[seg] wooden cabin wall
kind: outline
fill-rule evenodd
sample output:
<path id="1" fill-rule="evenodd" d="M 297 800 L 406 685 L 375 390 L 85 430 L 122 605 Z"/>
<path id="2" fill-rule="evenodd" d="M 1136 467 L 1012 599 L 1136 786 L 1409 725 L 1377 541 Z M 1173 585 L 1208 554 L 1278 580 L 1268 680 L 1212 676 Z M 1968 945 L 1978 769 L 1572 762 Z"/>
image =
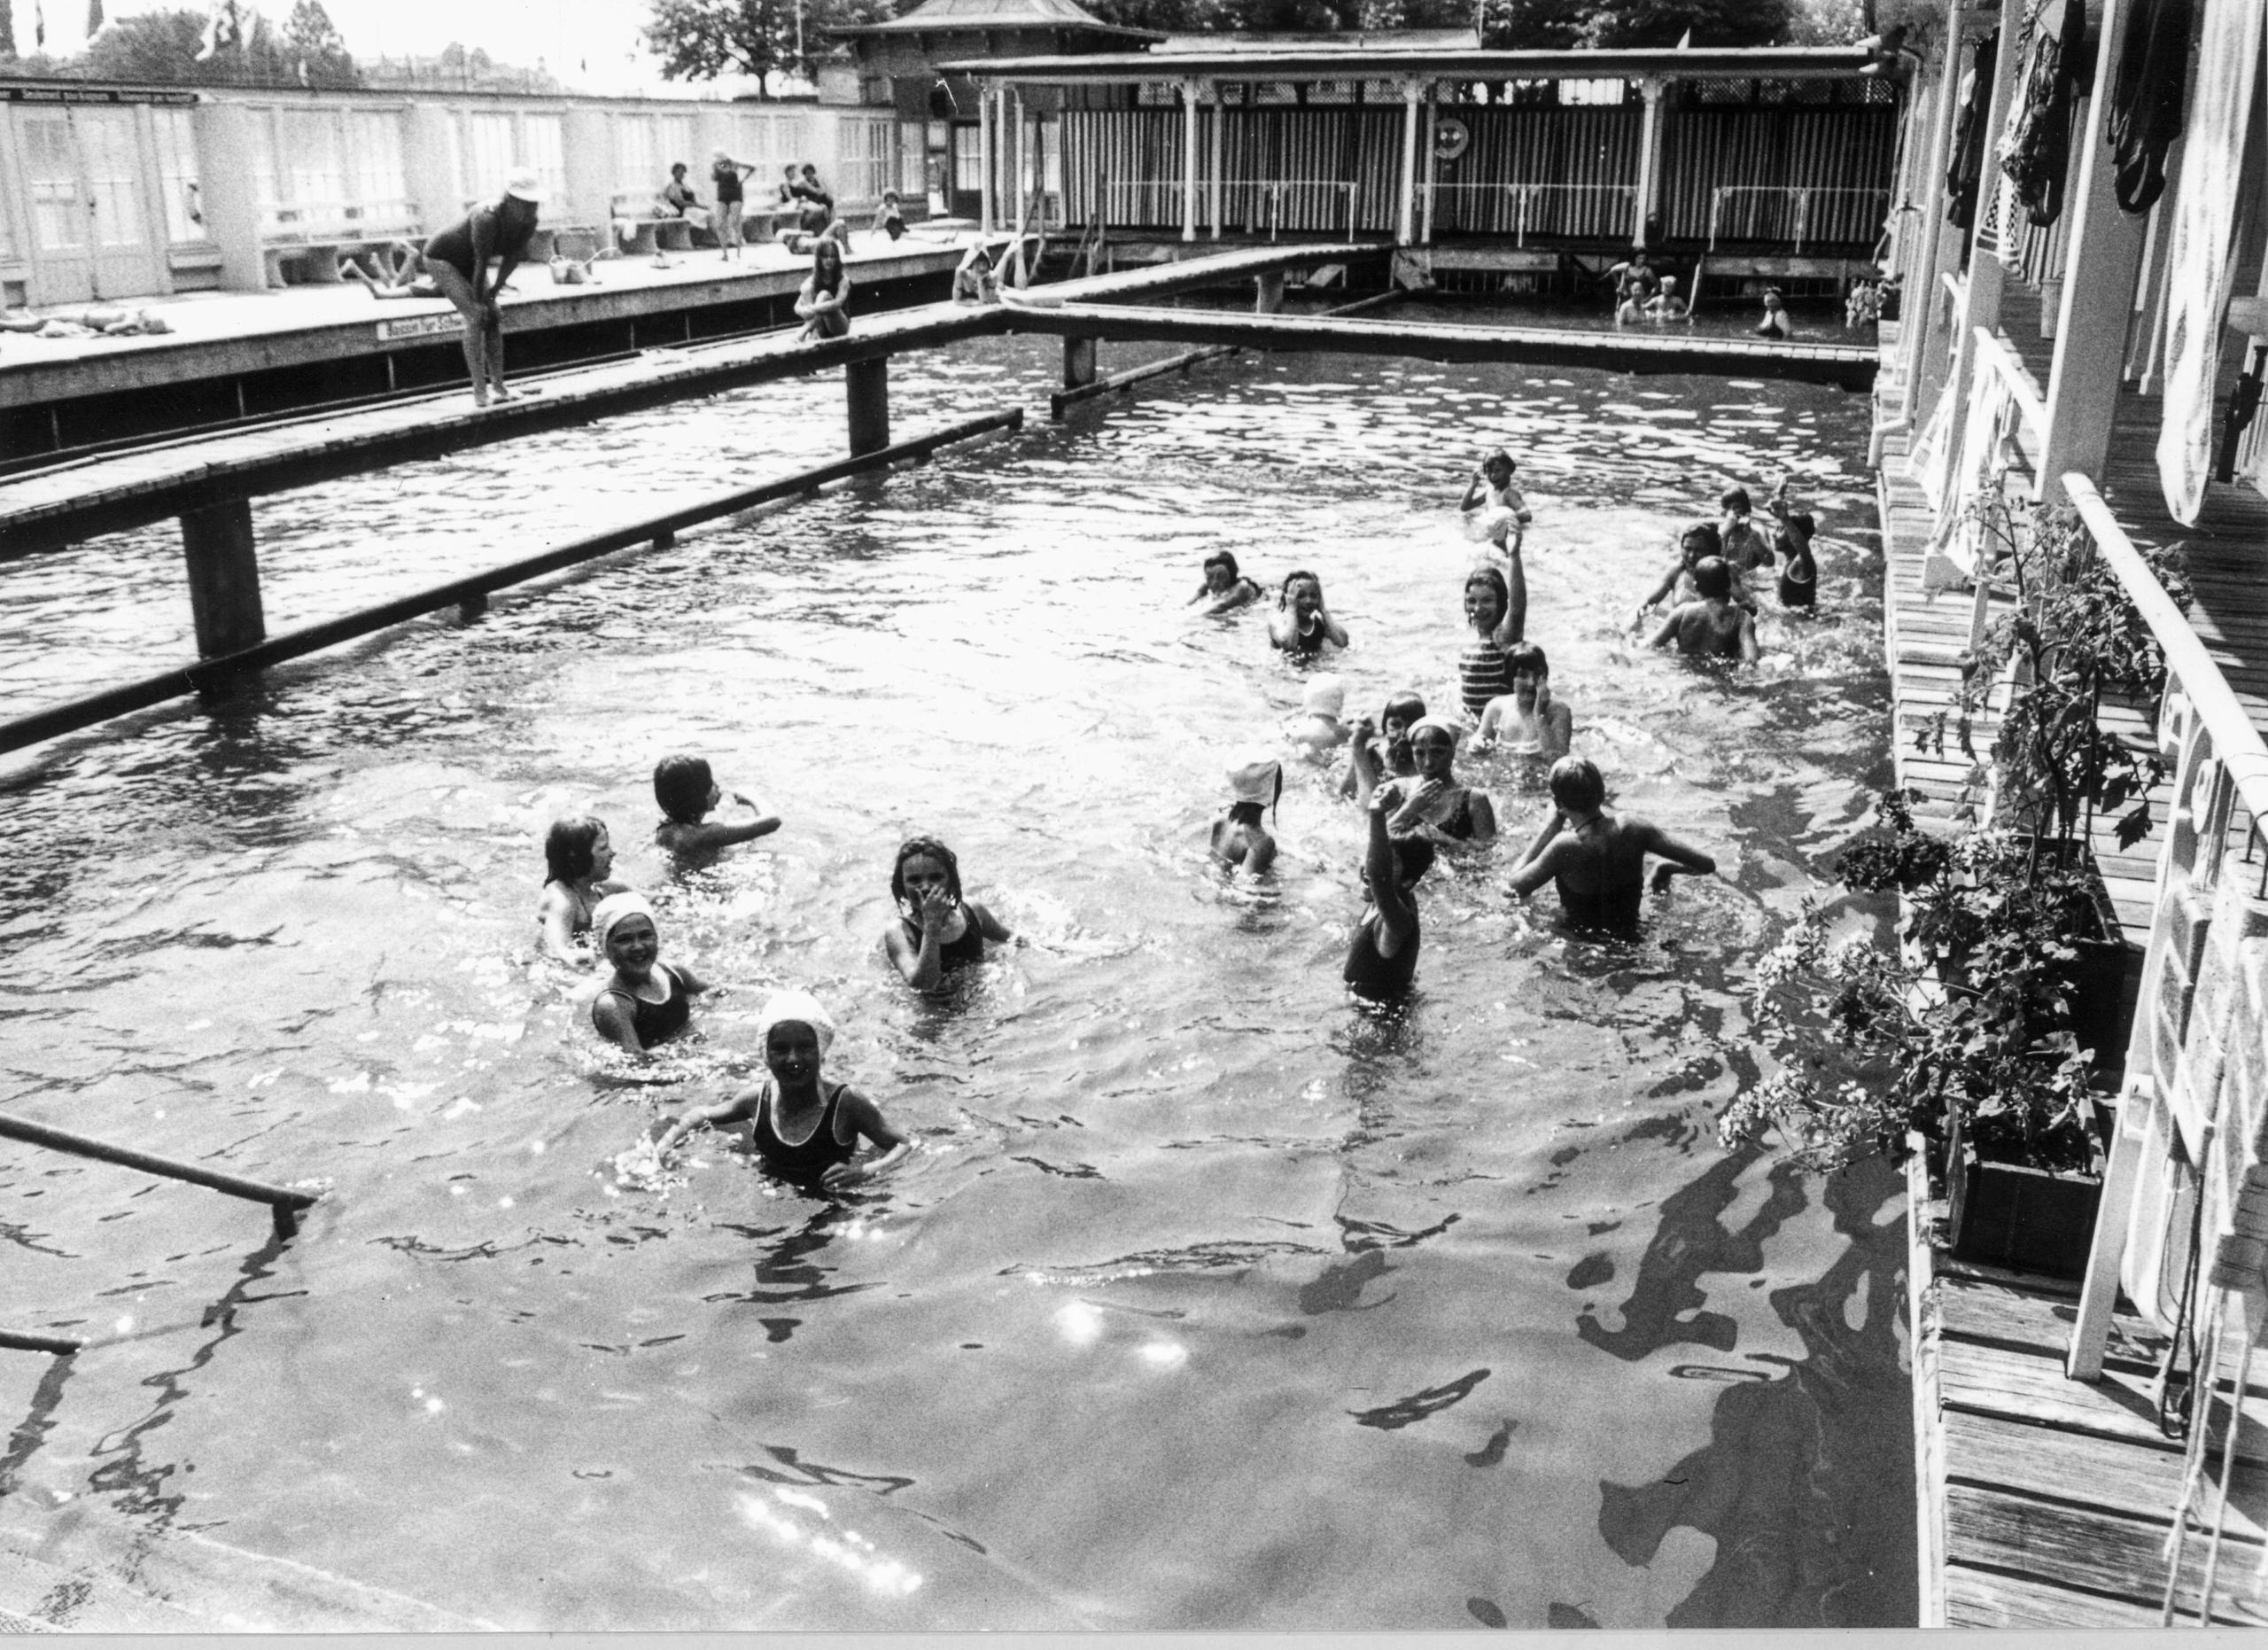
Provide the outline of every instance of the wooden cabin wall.
<path id="1" fill-rule="evenodd" d="M 1871 247 L 1880 235 L 1888 206 L 1897 141 L 1897 106 L 1886 102 L 1817 106 L 1685 105 L 1665 112 L 1659 239 L 1706 244 L 1714 191 L 1719 186 L 1859 191 L 1812 196 L 1802 237 L 1803 248 Z M 1720 237 L 1727 241 L 1793 243 L 1792 212 L 1785 198 L 1748 197 L 1729 202 Z"/>

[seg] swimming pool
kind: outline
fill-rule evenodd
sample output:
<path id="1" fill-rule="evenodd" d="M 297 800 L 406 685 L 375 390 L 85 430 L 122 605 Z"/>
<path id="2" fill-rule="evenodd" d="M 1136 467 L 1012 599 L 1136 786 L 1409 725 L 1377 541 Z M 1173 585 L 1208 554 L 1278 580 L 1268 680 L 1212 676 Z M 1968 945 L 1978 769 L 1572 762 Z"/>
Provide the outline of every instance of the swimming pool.
<path id="1" fill-rule="evenodd" d="M 102 1337 L 60 1373 L 23 1353 L 0 1360 L 0 1532 L 117 1572 L 203 1541 L 307 1567 L 510 1628 L 1415 1627 L 1884 1624 L 1910 1622 L 1914 1589 L 1899 1189 L 1886 1173 L 1822 1181 L 1715 1145 L 1712 1117 L 1754 1072 L 1746 1001 L 1752 961 L 1809 891 L 1887 769 L 1864 401 L 1828 390 L 1343 359 L 1244 358 L 1090 414 L 505 598 L 477 625 L 432 621 L 276 673 L 217 715 L 159 712 L 0 768 L 14 848 L 0 883 L 15 971 L 0 1107 L 267 1178 L 329 1185 L 299 1241 L 275 1251 L 258 1209 L 73 1159 L 0 1152 L 0 1322 Z M 1191 619 L 1199 560 L 1225 545 L 1263 580 L 1312 567 L 1349 631 L 1350 713 L 1410 683 L 1449 702 L 1467 557 L 1452 506 L 1479 448 L 1511 440 L 1533 508 L 1530 628 L 1621 804 L 1718 852 L 1725 879 L 1681 884 L 1636 945 L 1573 941 L 1496 891 L 1541 807 L 1541 776 L 1516 759 L 1460 764 L 1495 793 L 1507 842 L 1429 879 L 1417 999 L 1395 1019 L 1349 1009 L 1337 976 L 1357 900 L 1359 820 L 1317 773 L 1293 773 L 1272 889 L 1224 885 L 1203 855 L 1231 756 L 1298 708 L 1303 678 L 1267 653 L 1262 618 Z M 755 390 L 277 501 L 260 513 L 272 627 L 316 618 L 718 485 L 731 467 L 817 459 L 840 448 L 841 387 L 830 378 Z M 646 1125 L 742 1074 L 766 986 L 813 986 L 843 1022 L 829 1074 L 856 1078 L 924 1149 L 895 1178 L 836 1209 L 773 1191 L 714 1136 L 666 1188 L 622 1184 L 613 1161 Z M 729 985 L 658 1086 L 602 1058 L 533 939 L 543 823 L 583 806 L 610 822 L 624 876 L 657 898 L 666 947 Z M 1624 628 L 1681 520 L 1790 466 L 1822 517 L 1821 619 L 1765 622 L 1763 666 L 1726 676 L 1643 652 Z M 180 653 L 187 620 L 165 533 L 10 573 L 2 691 L 24 706 Z M 910 997 L 879 955 L 891 849 L 916 829 L 953 843 L 970 886 L 1029 941 L 942 1002 Z M 649 847 L 653 760 L 683 747 L 785 815 L 779 835 L 675 878 Z M 1052 346 L 1003 339 L 892 365 L 900 427 L 1039 398 L 1059 365 Z"/>

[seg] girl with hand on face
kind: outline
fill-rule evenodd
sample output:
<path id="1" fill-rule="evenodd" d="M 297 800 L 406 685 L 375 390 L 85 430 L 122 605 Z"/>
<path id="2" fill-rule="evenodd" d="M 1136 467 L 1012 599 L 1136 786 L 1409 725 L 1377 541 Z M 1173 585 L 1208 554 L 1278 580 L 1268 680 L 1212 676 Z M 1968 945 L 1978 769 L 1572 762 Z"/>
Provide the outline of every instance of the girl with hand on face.
<path id="1" fill-rule="evenodd" d="M 563 961 L 580 960 L 575 939 L 591 930 L 594 909 L 605 896 L 625 891 L 622 884 L 609 880 L 614 855 L 605 825 L 590 816 L 569 816 L 554 821 L 544 842 L 548 874 L 538 909 L 545 953 Z"/>
<path id="2" fill-rule="evenodd" d="M 920 991 L 934 990 L 946 975 L 983 960 L 985 940 L 1006 944 L 1014 936 L 983 904 L 963 899 L 957 857 L 935 837 L 917 837 L 901 845 L 892 873 L 891 888 L 899 917 L 884 934 L 888 954 L 909 985 Z"/>
<path id="3" fill-rule="evenodd" d="M 601 1035 L 633 1054 L 643 1053 L 682 1031 L 689 1021 L 690 997 L 709 990 L 708 984 L 683 965 L 661 963 L 658 931 L 651 906 L 640 894 L 626 891 L 608 895 L 592 913 L 592 934 L 613 973 L 591 1004 L 592 1019 Z"/>
<path id="4" fill-rule="evenodd" d="M 913 1144 L 889 1125 L 874 1102 L 849 1085 L 822 1081 L 822 1062 L 836 1035 L 834 1021 L 818 1000 L 801 991 L 775 992 L 762 1009 L 757 1033 L 769 1076 L 717 1106 L 684 1113 L 656 1142 L 657 1157 L 697 1127 L 753 1119 L 752 1140 L 767 1173 L 807 1187 L 829 1189 L 882 1173 L 910 1154 Z M 882 1153 L 863 1164 L 856 1161 L 861 1137 Z"/>
<path id="5" fill-rule="evenodd" d="M 1522 755 L 1539 755 L 1554 761 L 1568 753 L 1572 743 L 1573 719 L 1571 707 L 1553 697 L 1546 654 L 1538 645 L 1522 642 L 1510 650 L 1505 660 L 1514 685 L 1510 695 L 1492 700 L 1486 709 L 1475 743 L 1476 749 L 1499 741 L 1509 753 Z"/>
<path id="6" fill-rule="evenodd" d="M 1348 645 L 1348 634 L 1328 612 L 1318 577 L 1304 569 L 1287 574 L 1279 591 L 1278 611 L 1270 619 L 1270 643 L 1298 659 L 1319 655 L 1327 642 L 1343 649 Z"/>
<path id="7" fill-rule="evenodd" d="M 1458 731 L 1456 725 L 1442 718 L 1425 717 L 1410 728 L 1410 747 L 1418 772 L 1413 778 L 1394 780 L 1378 788 L 1388 808 L 1387 830 L 1395 837 L 1422 836 L 1437 846 L 1491 840 L 1497 832 L 1492 803 L 1486 792 L 1460 783 L 1452 773 Z"/>
<path id="8" fill-rule="evenodd" d="M 1404 690 L 1386 699 L 1377 723 L 1367 716 L 1358 716 L 1351 725 L 1348 769 L 1341 780 L 1340 796 L 1355 798 L 1366 806 L 1373 790 L 1387 778 L 1414 776 L 1418 769 L 1409 744 L 1410 728 L 1428 713 L 1423 698 L 1413 691 Z"/>

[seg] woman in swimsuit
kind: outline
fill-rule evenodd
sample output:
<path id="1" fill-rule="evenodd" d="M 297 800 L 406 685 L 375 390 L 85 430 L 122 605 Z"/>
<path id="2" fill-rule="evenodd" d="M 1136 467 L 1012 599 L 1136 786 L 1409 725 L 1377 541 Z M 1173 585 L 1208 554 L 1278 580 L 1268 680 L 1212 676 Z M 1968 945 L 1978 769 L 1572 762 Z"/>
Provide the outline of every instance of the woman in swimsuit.
<path id="1" fill-rule="evenodd" d="M 578 961 L 577 937 L 590 931 L 594 907 L 608 895 L 625 891 L 623 884 L 609 880 L 614 857 L 604 823 L 588 816 L 571 816 L 554 821 L 547 836 L 545 848 L 548 878 L 540 901 L 539 915 L 546 953 L 563 961 Z"/>
<path id="2" fill-rule="evenodd" d="M 1392 780 L 1377 789 L 1393 810 L 1386 823 L 1394 836 L 1420 836 L 1439 846 L 1490 841 L 1497 832 L 1492 803 L 1487 793 L 1457 782 L 1452 770 L 1458 730 L 1456 725 L 1442 718 L 1425 717 L 1410 728 L 1410 747 L 1417 771 L 1414 778 Z"/>
<path id="3" fill-rule="evenodd" d="M 920 992 L 936 989 L 945 976 L 983 960 L 984 942 L 1006 943 L 1014 936 L 983 904 L 963 899 L 957 857 L 937 838 L 922 837 L 907 840 L 899 849 L 890 882 L 899 917 L 885 933 L 886 951 L 908 984 Z"/>
<path id="4" fill-rule="evenodd" d="M 1320 580 L 1313 573 L 1301 569 L 1287 574 L 1279 591 L 1278 611 L 1270 619 L 1270 643 L 1298 659 L 1318 656 L 1327 642 L 1343 649 L 1348 645 L 1348 634 L 1327 611 Z"/>
<path id="5" fill-rule="evenodd" d="M 1542 827 L 1509 884 L 1509 892 L 1523 899 L 1550 881 L 1557 883 L 1564 921 L 1569 927 L 1627 932 L 1635 930 L 1647 883 L 1646 861 L 1650 854 L 1660 859 L 1650 879 L 1656 894 L 1664 891 L 1676 875 L 1713 875 L 1715 859 L 1674 838 L 1649 821 L 1617 817 L 1605 811 L 1605 786 L 1598 768 L 1585 758 L 1567 757 L 1556 763 L 1549 779 L 1555 811 Z"/>
<path id="6" fill-rule="evenodd" d="M 1370 799 L 1367 847 L 1363 875 L 1368 902 L 1355 929 L 1342 970 L 1342 979 L 1357 997 L 1374 1002 L 1392 1002 L 1406 993 L 1413 980 L 1421 936 L 1413 889 L 1436 857 L 1433 843 L 1422 836 L 1393 836 L 1386 818 L 1387 799 L 1382 792 Z"/>
<path id="7" fill-rule="evenodd" d="M 1410 729 L 1428 713 L 1423 698 L 1406 689 L 1388 698 L 1376 724 L 1367 716 L 1357 717 L 1351 726 L 1349 740 L 1349 767 L 1340 784 L 1340 796 L 1357 798 L 1365 805 L 1376 786 L 1386 778 L 1414 776 L 1418 771 L 1409 743 Z"/>
<path id="8" fill-rule="evenodd" d="M 735 260 L 745 240 L 743 223 L 746 178 L 756 167 L 734 161 L 725 149 L 712 151 L 711 175 L 717 205 L 717 227 L 723 260 Z"/>
<path id="9" fill-rule="evenodd" d="M 823 340 L 845 336 L 850 328 L 846 306 L 852 284 L 843 260 L 843 248 L 832 238 L 821 238 L 813 250 L 812 272 L 802 286 L 794 312 L 807 322 L 800 339 L 806 341 Z"/>
<path id="10" fill-rule="evenodd" d="M 1260 599 L 1265 594 L 1257 581 L 1240 572 L 1234 554 L 1222 549 L 1206 557 L 1203 564 L 1203 584 L 1187 605 L 1208 601 L 1207 617 L 1216 616 L 1242 608 Z"/>
<path id="11" fill-rule="evenodd" d="M 592 915 L 591 930 L 602 953 L 614 970 L 591 1005 L 592 1018 L 599 1033 L 633 1054 L 641 1053 L 684 1031 L 689 1018 L 689 998 L 709 989 L 707 983 L 683 966 L 659 962 L 660 941 L 652 907 L 635 892 L 619 892 L 602 899 Z"/>
<path id="12" fill-rule="evenodd" d="M 1786 609 L 1811 610 L 1816 606 L 1817 571 L 1811 546 L 1816 531 L 1815 518 L 1808 512 L 1788 510 L 1783 484 L 1767 503 L 1779 522 L 1781 537 L 1787 549 L 1787 563 L 1779 575 L 1778 592 L 1781 605 Z"/>
<path id="13" fill-rule="evenodd" d="M 477 209 L 432 237 L 423 249 L 426 272 L 464 318 L 463 348 L 471 377 L 476 406 L 486 406 L 491 397 L 510 399 L 503 377 L 502 334 L 497 297 L 524 255 L 536 226 L 542 193 L 535 173 L 524 170 L 512 175 L 500 200 Z"/>
<path id="14" fill-rule="evenodd" d="M 832 1188 L 880 1173 L 911 1154 L 913 1143 L 889 1125 L 874 1101 L 846 1084 L 825 1084 L 821 1076 L 822 1061 L 835 1038 L 835 1025 L 822 1005 L 805 992 L 791 991 L 773 994 L 762 1009 L 757 1034 L 770 1076 L 717 1106 L 689 1112 L 678 1118 L 656 1141 L 657 1156 L 697 1127 L 753 1119 L 752 1141 L 767 1173 L 811 1188 Z M 882 1155 L 862 1164 L 855 1161 L 861 1136 L 882 1150 Z"/>
<path id="15" fill-rule="evenodd" d="M 1458 665 L 1461 698 L 1467 719 L 1478 724 L 1492 703 L 1512 694 L 1512 680 L 1506 650 L 1523 641 L 1527 589 L 1517 541 L 1511 549 L 1510 580 L 1494 565 L 1475 566 L 1464 582 L 1464 612 L 1476 637 L 1462 652 Z"/>
<path id="16" fill-rule="evenodd" d="M 1505 658 L 1514 689 L 1509 697 L 1492 701 L 1484 716 L 1475 743 L 1476 749 L 1501 742 L 1503 750 L 1516 755 L 1540 755 L 1553 761 L 1568 753 L 1572 742 L 1572 708 L 1552 696 L 1547 657 L 1541 646 L 1523 642 L 1511 649 Z"/>
<path id="17" fill-rule="evenodd" d="M 1229 775 L 1232 800 L 1227 814 L 1212 824 L 1209 844 L 1214 859 L 1232 869 L 1239 866 L 1256 876 L 1269 869 L 1277 855 L 1277 843 L 1264 824 L 1264 812 L 1278 804 L 1284 782 L 1283 765 L 1271 756 L 1259 756 L 1232 767 Z"/>

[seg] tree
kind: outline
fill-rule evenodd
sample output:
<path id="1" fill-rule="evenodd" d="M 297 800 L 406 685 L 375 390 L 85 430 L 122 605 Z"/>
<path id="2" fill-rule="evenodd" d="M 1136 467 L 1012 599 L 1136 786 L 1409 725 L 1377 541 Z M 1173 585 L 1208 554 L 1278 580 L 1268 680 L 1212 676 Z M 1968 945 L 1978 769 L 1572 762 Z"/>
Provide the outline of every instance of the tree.
<path id="1" fill-rule="evenodd" d="M 360 74 L 340 34 L 319 0 L 297 0 L 284 27 L 283 45 L 285 55 L 295 59 L 293 66 L 307 84 L 326 87 L 350 87 L 361 84 Z"/>
<path id="2" fill-rule="evenodd" d="M 804 0 L 800 9 L 796 0 L 653 0 L 644 37 L 662 61 L 664 75 L 672 79 L 711 79 L 727 74 L 747 75 L 769 90 L 768 75 L 809 73 L 812 60 L 835 43 L 841 27 L 888 19 L 897 10 L 888 0 Z"/>

